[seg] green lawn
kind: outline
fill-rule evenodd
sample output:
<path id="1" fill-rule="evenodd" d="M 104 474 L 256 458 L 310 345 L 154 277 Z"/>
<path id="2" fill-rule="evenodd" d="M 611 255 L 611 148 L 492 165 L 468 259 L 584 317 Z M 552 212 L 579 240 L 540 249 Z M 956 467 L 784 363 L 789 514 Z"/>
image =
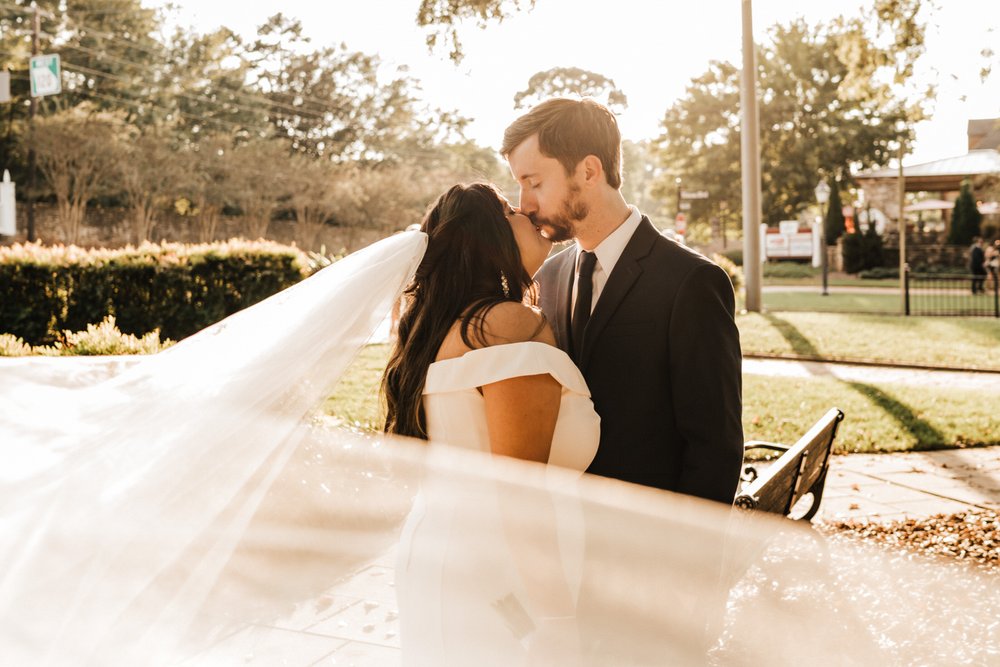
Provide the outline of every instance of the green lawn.
<path id="1" fill-rule="evenodd" d="M 839 407 L 847 415 L 838 435 L 837 450 L 843 452 L 899 451 L 1000 444 L 1000 420 L 995 419 L 996 397 L 983 392 L 953 390 L 946 387 L 920 387 L 866 384 L 826 378 L 799 379 L 745 375 L 744 380 L 744 420 L 745 438 L 782 442 L 792 442 L 831 407 Z M 387 345 L 373 345 L 364 349 L 324 406 L 324 411 L 339 418 L 349 426 L 364 430 L 376 430 L 379 426 L 378 383 L 388 350 Z"/>
<path id="2" fill-rule="evenodd" d="M 755 439 L 791 443 L 831 407 L 839 407 L 846 415 L 838 433 L 835 450 L 839 452 L 883 452 L 954 448 L 975 445 L 1000 445 L 1000 420 L 996 419 L 996 397 L 985 392 L 935 387 L 858 383 L 823 377 L 807 379 L 744 375 L 744 422 L 745 440 Z"/>
<path id="3" fill-rule="evenodd" d="M 902 297 L 898 294 L 867 293 L 862 291 L 843 293 L 830 293 L 824 297 L 820 292 L 821 288 L 817 286 L 815 292 L 790 291 L 770 291 L 762 293 L 763 308 L 773 311 L 801 311 L 818 312 L 902 314 Z"/>
<path id="4" fill-rule="evenodd" d="M 828 277 L 828 286 L 865 288 L 878 287 L 899 288 L 899 279 L 863 279 L 842 274 L 835 274 Z M 823 284 L 820 276 L 811 276 L 802 278 L 788 277 L 764 277 L 762 284 L 766 286 L 814 286 L 819 290 Z"/>
<path id="5" fill-rule="evenodd" d="M 887 361 L 902 363 L 942 365 L 976 369 L 1000 369 L 1000 320 L 991 318 L 909 317 L 862 314 L 846 314 L 807 312 L 740 313 L 737 317 L 744 354 L 782 355 L 786 354 L 837 359 Z"/>

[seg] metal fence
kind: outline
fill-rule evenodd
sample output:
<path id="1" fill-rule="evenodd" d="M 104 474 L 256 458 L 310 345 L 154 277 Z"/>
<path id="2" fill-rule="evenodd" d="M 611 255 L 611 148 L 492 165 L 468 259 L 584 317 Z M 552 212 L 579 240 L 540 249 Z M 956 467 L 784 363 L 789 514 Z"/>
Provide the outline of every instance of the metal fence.
<path id="1" fill-rule="evenodd" d="M 905 274 L 905 315 L 979 316 L 1000 318 L 1000 288 L 996 277 L 988 275 L 953 275 L 913 273 L 907 270 Z"/>

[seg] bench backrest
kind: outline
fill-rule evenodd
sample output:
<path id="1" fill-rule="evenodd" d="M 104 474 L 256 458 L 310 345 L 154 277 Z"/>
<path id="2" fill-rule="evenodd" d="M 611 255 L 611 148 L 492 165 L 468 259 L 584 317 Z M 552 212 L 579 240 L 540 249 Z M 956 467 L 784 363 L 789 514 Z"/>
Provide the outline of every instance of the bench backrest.
<path id="1" fill-rule="evenodd" d="M 734 504 L 739 507 L 787 515 L 795 504 L 818 484 L 824 481 L 838 426 L 844 415 L 839 409 L 834 408 L 829 411 L 771 465 L 739 492 Z"/>

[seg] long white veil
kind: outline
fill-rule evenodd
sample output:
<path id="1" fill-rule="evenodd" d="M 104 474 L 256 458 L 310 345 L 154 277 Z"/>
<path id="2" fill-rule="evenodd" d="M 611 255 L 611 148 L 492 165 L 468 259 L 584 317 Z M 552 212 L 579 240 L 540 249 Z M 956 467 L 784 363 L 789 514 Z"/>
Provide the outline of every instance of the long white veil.
<path id="1" fill-rule="evenodd" d="M 48 360 L 0 365 L 0 660 L 4 664 L 313 664 L 322 658 L 333 664 L 452 664 L 983 664 L 1000 661 L 1000 595 L 996 575 L 828 540 L 789 522 L 754 516 L 648 489 L 441 446 L 340 432 L 310 417 L 391 306 L 422 256 L 427 237 L 408 232 L 390 237 L 153 357 L 105 365 Z M 398 561 L 412 574 L 439 569 L 443 553 L 448 560 L 447 597 L 398 599 L 390 578 Z M 428 516 L 446 511 L 448 530 L 412 546 L 402 535 L 415 501 Z M 576 613 L 557 618 L 542 616 L 548 582 L 571 579 Z M 482 600 L 478 584 L 510 562 L 518 563 L 512 594 L 500 600 Z M 266 643 L 269 651 L 246 652 L 245 637 L 263 629 L 299 632 L 297 641 Z M 491 619 L 503 627 L 504 641 L 483 641 L 462 617 Z M 361 601 L 357 617 L 336 615 L 343 599 Z M 505 529 L 486 530 L 483 516 L 501 513 Z M 376 631 L 366 617 L 376 606 L 387 629 Z M 375 574 L 388 578 L 381 598 L 370 593 Z M 406 629 L 429 624 L 436 629 L 434 641 Z M 546 538 L 554 529 L 559 538 L 553 549 Z"/>

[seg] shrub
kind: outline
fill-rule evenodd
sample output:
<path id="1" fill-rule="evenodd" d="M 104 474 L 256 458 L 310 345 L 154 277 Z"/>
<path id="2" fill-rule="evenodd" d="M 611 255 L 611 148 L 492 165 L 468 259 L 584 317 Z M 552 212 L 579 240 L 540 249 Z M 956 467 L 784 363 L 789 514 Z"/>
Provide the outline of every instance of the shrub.
<path id="1" fill-rule="evenodd" d="M 960 194 L 955 203 L 947 239 L 948 244 L 965 245 L 971 244 L 974 238 L 980 235 L 982 216 L 977 207 L 968 179 L 964 179 L 961 185 Z"/>
<path id="2" fill-rule="evenodd" d="M 824 226 L 827 245 L 834 245 L 837 241 L 846 231 L 846 222 L 842 210 L 842 203 L 839 188 L 839 181 L 831 178 L 830 197 L 826 214 L 823 222 Z"/>
<path id="3" fill-rule="evenodd" d="M 117 328 L 114 316 L 108 316 L 101 323 L 88 325 L 85 331 L 75 332 L 65 331 L 61 340 L 50 346 L 30 346 L 21 339 L 9 334 L 0 334 L 0 356 L 16 357 L 25 356 L 60 356 L 131 355 L 156 353 L 174 343 L 168 340 L 161 342 L 158 331 L 150 332 L 140 338 L 130 334 L 124 334 Z"/>
<path id="4" fill-rule="evenodd" d="M 737 249 L 726 250 L 720 253 L 723 256 L 738 266 L 743 266 L 743 248 L 735 248 Z"/>
<path id="5" fill-rule="evenodd" d="M 234 241 L 200 245 L 148 244 L 116 250 L 26 244 L 0 248 L 0 329 L 33 345 L 50 344 L 60 339 L 60 331 L 86 331 L 87 327 L 112 314 L 121 332 L 141 337 L 154 330 L 171 339 L 180 339 L 300 281 L 308 272 L 308 258 L 295 248 L 267 242 Z"/>
<path id="6" fill-rule="evenodd" d="M 858 277 L 862 279 L 899 279 L 899 272 L 898 268 L 878 267 L 862 270 L 858 272 Z"/>
<path id="7" fill-rule="evenodd" d="M 875 230 L 874 225 L 870 225 L 865 233 L 856 232 L 843 235 L 841 249 L 843 260 L 844 271 L 849 274 L 856 274 L 864 270 L 881 267 L 883 263 L 882 237 Z"/>
<path id="8" fill-rule="evenodd" d="M 8 334 L 0 334 L 0 357 L 14 357 L 27 356 L 33 354 L 32 347 L 24 342 L 21 338 Z"/>
<path id="9" fill-rule="evenodd" d="M 809 278 L 818 275 L 819 269 L 815 268 L 808 264 L 787 262 L 766 262 L 763 266 L 763 277 L 776 278 Z"/>
<path id="10" fill-rule="evenodd" d="M 725 256 L 720 254 L 712 254 L 712 260 L 722 268 L 728 274 L 734 289 L 739 289 L 743 284 L 743 270 L 731 260 Z"/>

